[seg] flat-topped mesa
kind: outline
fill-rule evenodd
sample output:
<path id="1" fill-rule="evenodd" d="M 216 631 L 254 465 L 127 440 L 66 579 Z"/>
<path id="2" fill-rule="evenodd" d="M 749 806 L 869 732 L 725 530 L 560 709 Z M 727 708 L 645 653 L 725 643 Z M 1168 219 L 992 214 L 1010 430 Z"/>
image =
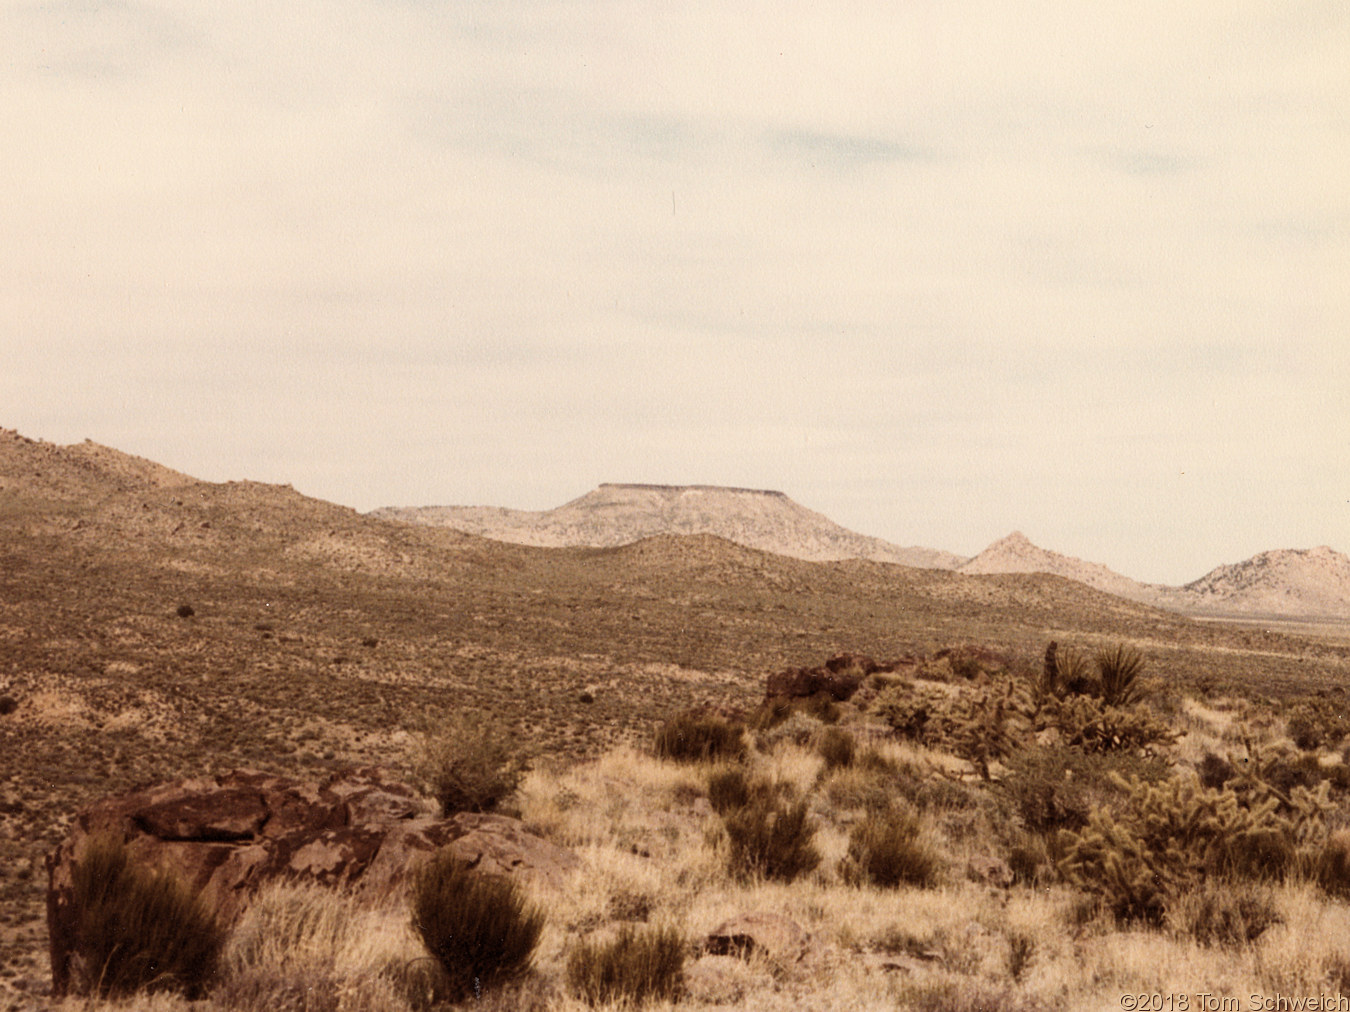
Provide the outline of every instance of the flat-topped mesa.
<path id="1" fill-rule="evenodd" d="M 693 484 L 679 485 L 648 483 L 622 483 L 607 482 L 599 484 L 598 489 L 634 490 L 664 492 L 684 492 L 689 491 L 712 492 L 721 492 L 757 495 L 782 499 L 788 498 L 784 492 L 773 490 L 703 484 Z"/>

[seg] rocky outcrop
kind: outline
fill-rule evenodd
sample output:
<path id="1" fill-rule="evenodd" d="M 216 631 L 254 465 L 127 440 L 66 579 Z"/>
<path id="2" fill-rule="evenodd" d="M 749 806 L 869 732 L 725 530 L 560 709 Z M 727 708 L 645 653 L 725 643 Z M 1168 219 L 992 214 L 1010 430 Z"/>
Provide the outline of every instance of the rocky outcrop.
<path id="1" fill-rule="evenodd" d="M 260 886 L 278 878 L 352 887 L 373 894 L 389 894 L 426 856 L 447 845 L 484 872 L 531 879 L 545 885 L 557 885 L 581 863 L 575 855 L 528 832 L 520 821 L 499 815 L 463 813 L 444 819 L 432 816 L 430 803 L 380 767 L 343 771 L 320 783 L 307 783 L 254 771 L 235 771 L 218 777 L 182 780 L 106 799 L 80 812 L 69 836 L 48 858 L 48 921 L 54 995 L 66 993 L 78 915 L 72 889 L 73 873 L 91 836 L 110 832 L 125 840 L 135 861 L 171 870 L 208 897 L 223 920 L 233 920 Z"/>

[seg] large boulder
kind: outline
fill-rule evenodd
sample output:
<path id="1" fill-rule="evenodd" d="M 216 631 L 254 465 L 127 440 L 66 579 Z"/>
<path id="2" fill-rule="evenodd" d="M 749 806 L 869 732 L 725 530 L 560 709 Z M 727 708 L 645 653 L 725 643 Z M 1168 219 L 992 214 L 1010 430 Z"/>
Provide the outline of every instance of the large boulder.
<path id="1" fill-rule="evenodd" d="M 54 996 L 62 996 L 68 988 L 78 914 L 73 897 L 73 875 L 91 835 L 111 833 L 125 840 L 134 860 L 152 867 L 171 869 L 209 898 L 222 920 L 234 920 L 260 886 L 277 878 L 349 886 L 371 894 L 388 894 L 401 884 L 413 868 L 439 848 L 449 847 L 487 873 L 517 876 L 556 887 L 581 862 L 573 853 L 528 832 L 520 821 L 497 815 L 462 813 L 444 819 L 433 816 L 430 803 L 381 767 L 342 771 L 317 784 L 241 769 L 218 777 L 182 780 L 104 799 L 78 813 L 69 837 L 48 858 L 48 921 Z"/>

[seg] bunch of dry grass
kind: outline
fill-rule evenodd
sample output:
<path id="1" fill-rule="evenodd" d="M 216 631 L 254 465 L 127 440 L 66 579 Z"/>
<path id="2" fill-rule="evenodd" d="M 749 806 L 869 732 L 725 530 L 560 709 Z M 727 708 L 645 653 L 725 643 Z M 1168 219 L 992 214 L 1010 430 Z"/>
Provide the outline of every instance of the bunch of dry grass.
<path id="1" fill-rule="evenodd" d="M 425 864 L 415 880 L 412 898 L 412 925 L 443 972 L 443 996 L 451 1000 L 482 996 L 483 992 L 523 976 L 529 969 L 546 920 L 542 912 L 529 907 L 516 881 L 478 873 L 449 851 L 441 851 Z"/>
<path id="2" fill-rule="evenodd" d="M 73 873 L 73 903 L 80 912 L 74 948 L 83 969 L 75 989 L 117 998 L 141 991 L 180 990 L 190 998 L 201 998 L 214 976 L 226 933 L 202 898 L 172 873 L 149 870 L 132 862 L 124 840 L 108 833 L 90 838 Z"/>
<path id="3" fill-rule="evenodd" d="M 572 950 L 567 962 L 566 975 L 571 989 L 591 1005 L 621 1002 L 639 1005 L 650 1000 L 675 999 L 681 987 L 684 958 L 684 942 L 678 931 L 669 927 L 640 929 L 626 924 L 612 940 L 606 943 L 582 943 Z"/>

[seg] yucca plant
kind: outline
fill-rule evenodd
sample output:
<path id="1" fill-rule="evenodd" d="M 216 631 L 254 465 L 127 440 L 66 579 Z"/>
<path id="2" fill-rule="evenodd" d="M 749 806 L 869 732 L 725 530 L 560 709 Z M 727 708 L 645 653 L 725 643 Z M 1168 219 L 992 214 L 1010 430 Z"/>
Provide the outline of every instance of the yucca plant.
<path id="1" fill-rule="evenodd" d="M 1119 644 L 1110 649 L 1098 652 L 1095 658 L 1099 679 L 1101 700 L 1105 705 L 1120 707 L 1132 705 L 1140 701 L 1143 693 L 1137 679 L 1145 664 L 1141 653 Z"/>

